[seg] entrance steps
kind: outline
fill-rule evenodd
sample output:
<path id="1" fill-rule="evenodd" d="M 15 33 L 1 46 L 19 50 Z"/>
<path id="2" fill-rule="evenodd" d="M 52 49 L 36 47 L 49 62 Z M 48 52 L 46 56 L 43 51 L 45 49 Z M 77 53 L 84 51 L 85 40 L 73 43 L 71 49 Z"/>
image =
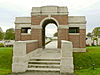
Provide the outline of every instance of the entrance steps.
<path id="1" fill-rule="evenodd" d="M 28 63 L 28 68 L 26 72 L 22 73 L 15 73 L 13 74 L 13 73 L 9 75 L 72 75 L 74 74 L 61 74 L 60 71 L 60 59 L 58 58 L 31 58 Z"/>
<path id="2" fill-rule="evenodd" d="M 52 72 L 52 71 L 56 72 L 60 72 L 60 59 L 56 59 L 52 58 L 53 59 L 49 58 L 50 59 L 44 58 L 45 59 L 41 58 L 32 58 L 34 59 L 30 59 L 30 61 L 28 63 L 28 67 L 27 71 L 39 71 Z"/>
<path id="3" fill-rule="evenodd" d="M 13 73 L 9 75 L 75 75 L 73 74 L 67 74 L 69 73 L 65 74 L 62 74 L 60 68 L 61 70 L 61 56 L 60 58 L 61 54 L 59 49 L 46 49 L 42 51 L 35 55 L 29 59 L 28 64 L 26 71 L 26 72 L 21 73 L 23 72 L 19 73 Z"/>

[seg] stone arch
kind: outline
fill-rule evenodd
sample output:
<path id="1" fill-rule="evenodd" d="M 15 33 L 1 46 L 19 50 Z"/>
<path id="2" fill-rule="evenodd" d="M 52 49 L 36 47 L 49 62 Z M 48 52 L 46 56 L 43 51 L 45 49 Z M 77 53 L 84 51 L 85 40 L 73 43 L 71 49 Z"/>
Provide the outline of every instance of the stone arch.
<path id="1" fill-rule="evenodd" d="M 56 25 L 57 26 L 57 30 L 59 25 L 59 24 L 57 20 L 55 18 L 51 17 L 48 17 L 44 18 L 40 23 L 41 28 L 42 26 L 42 47 L 45 48 L 45 27 L 50 23 L 52 23 Z"/>
<path id="2" fill-rule="evenodd" d="M 45 18 L 40 22 L 40 26 L 42 26 L 44 22 L 45 21 L 50 19 L 55 21 L 59 27 L 59 23 L 55 18 L 51 17 L 47 17 Z"/>

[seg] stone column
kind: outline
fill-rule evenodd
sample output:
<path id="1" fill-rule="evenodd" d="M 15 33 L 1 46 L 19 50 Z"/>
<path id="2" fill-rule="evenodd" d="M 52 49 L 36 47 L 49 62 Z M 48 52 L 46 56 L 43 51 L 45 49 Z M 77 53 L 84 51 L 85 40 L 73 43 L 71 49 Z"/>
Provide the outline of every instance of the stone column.
<path id="1" fill-rule="evenodd" d="M 21 29 L 15 29 L 15 41 L 20 41 L 21 39 Z"/>
<path id="2" fill-rule="evenodd" d="M 60 73 L 67 73 L 71 74 L 74 73 L 74 68 L 73 61 L 73 57 L 72 52 L 73 54 L 72 42 L 62 40 L 61 45 L 61 61 L 60 65 L 61 65 L 60 69 Z"/>
<path id="3" fill-rule="evenodd" d="M 31 38 L 31 40 L 38 40 L 38 47 L 41 48 L 42 46 L 42 28 L 36 28 L 32 27 Z"/>
<path id="4" fill-rule="evenodd" d="M 80 29 L 80 48 L 86 48 L 86 29 Z"/>
<path id="5" fill-rule="evenodd" d="M 19 72 L 25 72 L 27 68 L 28 63 L 25 61 L 27 61 L 26 58 L 26 43 L 24 42 L 18 41 L 14 43 L 13 52 L 13 59 L 12 68 L 12 72 L 16 73 Z"/>
<path id="6" fill-rule="evenodd" d="M 68 40 L 68 29 L 66 28 L 60 28 L 59 26 L 58 31 L 58 48 L 61 48 L 61 40 Z M 63 26 L 62 25 L 62 27 L 63 27 Z"/>

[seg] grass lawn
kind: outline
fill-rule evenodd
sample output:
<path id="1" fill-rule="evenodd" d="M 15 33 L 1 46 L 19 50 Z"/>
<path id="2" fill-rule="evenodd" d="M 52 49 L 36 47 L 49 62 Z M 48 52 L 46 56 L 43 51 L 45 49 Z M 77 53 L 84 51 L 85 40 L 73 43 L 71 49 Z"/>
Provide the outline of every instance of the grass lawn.
<path id="1" fill-rule="evenodd" d="M 96 71 L 98 73 L 99 73 L 99 74 L 100 75 L 100 74 L 99 70 L 100 72 L 100 50 L 100 46 L 91 46 L 93 47 L 89 47 L 85 48 L 87 49 L 87 52 L 85 53 L 74 53 L 74 65 L 76 73 L 76 74 L 80 75 L 93 75 L 91 74 L 96 75 L 98 74 L 95 74 L 92 73 Z M 93 66 L 94 63 L 95 65 L 96 70 L 92 71 L 94 70 L 91 69 Z M 87 74 L 85 74 L 85 73 L 86 73 Z"/>
<path id="2" fill-rule="evenodd" d="M 92 47 L 87 47 L 87 52 L 85 53 L 76 53 L 72 54 L 74 55 L 74 61 L 75 73 L 78 75 L 100 75 L 100 46 L 96 46 Z M 12 57 L 12 47 L 1 47 L 0 50 L 0 75 L 6 75 L 11 72 Z M 92 70 L 92 66 L 93 62 L 95 65 L 95 70 Z"/>
<path id="3" fill-rule="evenodd" d="M 76 75 L 100 75 L 100 68 L 96 68 L 93 70 L 92 68 L 88 68 L 88 69 L 77 70 L 76 73 Z"/>
<path id="4" fill-rule="evenodd" d="M 12 47 L 0 47 L 0 75 L 6 75 L 11 72 L 11 68 L 12 60 Z"/>

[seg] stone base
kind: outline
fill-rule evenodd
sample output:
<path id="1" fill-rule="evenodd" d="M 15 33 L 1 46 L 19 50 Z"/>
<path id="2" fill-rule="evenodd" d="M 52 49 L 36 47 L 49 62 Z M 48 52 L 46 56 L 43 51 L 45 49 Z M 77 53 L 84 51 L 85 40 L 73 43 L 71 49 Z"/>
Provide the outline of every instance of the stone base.
<path id="1" fill-rule="evenodd" d="M 27 64 L 29 63 L 13 63 L 12 66 L 12 72 L 18 73 L 19 72 L 25 72 L 27 68 Z"/>
<path id="2" fill-rule="evenodd" d="M 73 57 L 65 57 L 67 58 L 64 57 L 62 58 L 61 59 L 60 67 L 61 65 L 60 69 L 60 73 L 66 73 L 70 74 L 74 73 L 74 68 L 73 61 Z"/>
<path id="3" fill-rule="evenodd" d="M 39 71 L 31 71 L 33 72 L 29 72 L 17 73 L 12 73 L 7 75 L 76 75 L 73 73 L 66 73 L 54 72 L 49 72 L 41 71 L 43 72 Z"/>
<path id="4" fill-rule="evenodd" d="M 86 52 L 86 48 L 73 48 L 73 52 Z"/>

